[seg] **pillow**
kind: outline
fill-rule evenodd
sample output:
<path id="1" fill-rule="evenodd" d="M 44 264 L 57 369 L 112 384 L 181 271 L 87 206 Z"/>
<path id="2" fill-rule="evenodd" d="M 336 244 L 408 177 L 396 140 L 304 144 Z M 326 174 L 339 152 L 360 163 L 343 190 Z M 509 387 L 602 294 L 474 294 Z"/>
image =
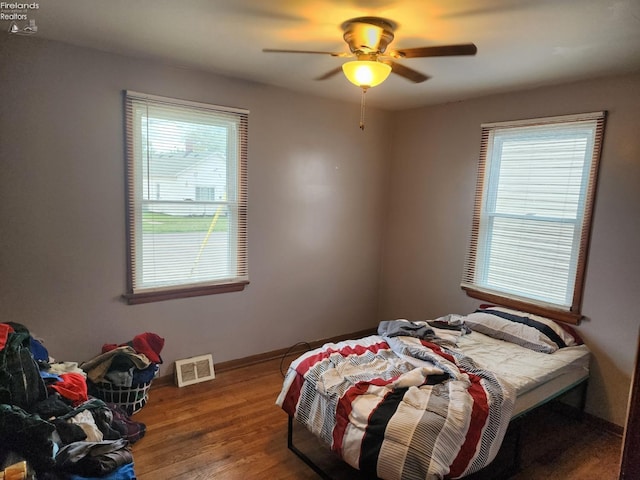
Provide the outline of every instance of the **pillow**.
<path id="1" fill-rule="evenodd" d="M 470 329 L 492 337 L 511 342 L 532 350 L 544 353 L 552 353 L 561 348 L 582 344 L 581 340 L 570 327 L 562 326 L 550 319 L 537 315 L 497 306 L 483 306 L 479 309 L 465 317 L 464 322 Z"/>

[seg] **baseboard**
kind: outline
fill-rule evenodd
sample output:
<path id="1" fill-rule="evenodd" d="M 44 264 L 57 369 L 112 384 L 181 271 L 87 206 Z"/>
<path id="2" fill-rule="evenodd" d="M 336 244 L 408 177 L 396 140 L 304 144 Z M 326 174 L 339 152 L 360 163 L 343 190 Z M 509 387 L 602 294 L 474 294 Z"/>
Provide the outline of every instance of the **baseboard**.
<path id="1" fill-rule="evenodd" d="M 619 436 L 622 437 L 624 432 L 624 427 L 608 421 L 593 415 L 585 412 L 584 415 L 585 421 L 591 424 L 595 427 L 601 430 L 604 430 Z"/>
<path id="2" fill-rule="evenodd" d="M 574 406 L 560 401 L 554 401 L 551 405 L 554 410 L 555 411 L 571 417 L 580 419 L 582 421 L 591 425 L 597 430 L 604 431 L 614 434 L 621 437 L 624 431 L 624 427 L 608 421 L 589 413 L 585 412 Z"/>
<path id="3" fill-rule="evenodd" d="M 266 352 L 241 358 L 223 362 L 215 363 L 214 368 L 217 373 L 228 371 L 253 365 L 274 359 L 281 358 L 285 355 L 299 354 L 306 351 L 306 343 L 313 349 L 321 346 L 326 343 L 331 343 L 349 339 L 355 339 L 374 334 L 376 333 L 376 327 L 359 331 L 322 339 L 307 342 L 302 342 L 291 347 Z M 154 386 L 170 385 L 174 383 L 173 371 L 171 374 L 162 376 L 154 380 Z"/>

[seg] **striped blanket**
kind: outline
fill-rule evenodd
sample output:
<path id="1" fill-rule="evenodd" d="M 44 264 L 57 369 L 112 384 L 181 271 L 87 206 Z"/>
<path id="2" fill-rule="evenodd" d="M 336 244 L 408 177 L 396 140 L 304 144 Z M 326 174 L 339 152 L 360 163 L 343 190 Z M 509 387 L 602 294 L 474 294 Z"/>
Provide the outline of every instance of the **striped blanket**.
<path id="1" fill-rule="evenodd" d="M 437 339 L 430 341 L 404 336 L 390 338 L 373 335 L 362 339 L 330 344 L 304 354 L 291 364 L 276 403 L 305 426 L 350 465 L 374 477 L 391 480 L 459 478 L 479 470 L 493 460 L 500 446 L 513 409 L 515 394 L 511 386 L 490 372 L 478 368 L 472 360 L 455 349 L 437 344 Z"/>

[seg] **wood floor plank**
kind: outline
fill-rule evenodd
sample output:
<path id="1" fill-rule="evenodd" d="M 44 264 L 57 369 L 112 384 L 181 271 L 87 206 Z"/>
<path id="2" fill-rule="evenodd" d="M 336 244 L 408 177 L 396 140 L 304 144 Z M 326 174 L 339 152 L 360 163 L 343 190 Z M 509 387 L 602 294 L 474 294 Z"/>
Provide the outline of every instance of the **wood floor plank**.
<path id="1" fill-rule="evenodd" d="M 287 416 L 275 403 L 282 384 L 279 358 L 218 374 L 213 381 L 181 388 L 166 384 L 152 387 L 148 404 L 132 418 L 147 425 L 146 436 L 133 446 L 136 475 L 141 480 L 210 480 L 315 480 L 319 477 L 287 448 Z M 613 480 L 617 478 L 621 441 L 620 437 L 548 409 L 537 413 L 523 433 L 523 469 L 512 480 L 560 479 L 565 480 Z M 331 454 L 322 454 L 338 478 L 353 479 L 353 473 Z"/>

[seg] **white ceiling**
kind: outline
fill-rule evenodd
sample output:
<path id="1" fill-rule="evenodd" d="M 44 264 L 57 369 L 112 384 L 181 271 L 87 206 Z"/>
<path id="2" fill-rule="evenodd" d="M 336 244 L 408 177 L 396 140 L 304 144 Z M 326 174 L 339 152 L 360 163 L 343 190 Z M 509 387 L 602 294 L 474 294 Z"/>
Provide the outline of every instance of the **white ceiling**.
<path id="1" fill-rule="evenodd" d="M 360 16 L 382 16 L 398 24 L 390 49 L 473 42 L 479 48 L 475 57 L 414 58 L 397 61 L 432 77 L 427 81 L 417 85 L 395 75 L 368 93 L 367 104 L 390 109 L 400 109 L 459 100 L 504 91 L 515 90 L 640 70 L 640 0 L 40 0 L 39 9 L 28 12 L 37 21 L 37 36 L 127 55 L 159 59 L 174 64 L 283 87 L 302 92 L 356 102 L 360 100 L 359 91 L 340 74 L 322 82 L 313 80 L 346 60 L 326 55 L 263 53 L 262 48 L 348 51 L 340 26 L 345 20 Z"/>

